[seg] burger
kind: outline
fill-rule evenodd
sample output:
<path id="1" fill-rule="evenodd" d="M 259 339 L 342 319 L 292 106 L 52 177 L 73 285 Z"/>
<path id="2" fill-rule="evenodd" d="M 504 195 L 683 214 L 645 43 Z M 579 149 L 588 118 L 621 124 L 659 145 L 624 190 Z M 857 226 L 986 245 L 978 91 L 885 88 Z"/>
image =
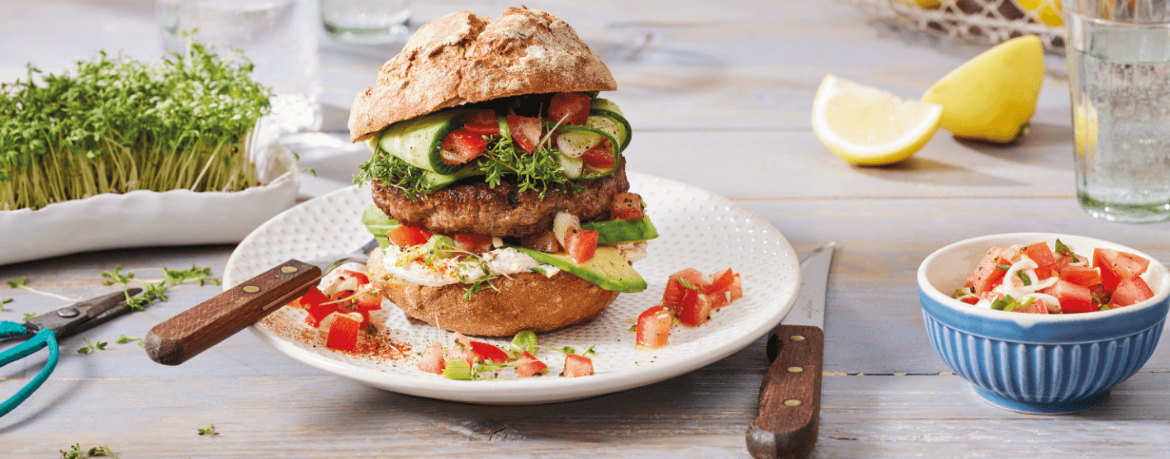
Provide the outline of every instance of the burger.
<path id="1" fill-rule="evenodd" d="M 566 23 L 546 12 L 521 7 L 509 9 L 493 21 L 466 11 L 450 14 L 420 28 L 399 54 L 380 67 L 377 85 L 357 95 L 348 123 L 353 142 L 367 141 L 372 153 L 355 180 L 369 184 L 374 200 L 361 219 L 383 246 L 372 254 L 367 266 L 371 282 L 406 315 L 447 330 L 470 335 L 509 336 L 523 330 L 550 331 L 594 319 L 622 292 L 644 291 L 646 283 L 631 266 L 646 255 L 646 241 L 657 236 L 639 195 L 630 193 L 623 156 L 633 134 L 619 107 L 598 93 L 617 89 L 609 69 Z"/>

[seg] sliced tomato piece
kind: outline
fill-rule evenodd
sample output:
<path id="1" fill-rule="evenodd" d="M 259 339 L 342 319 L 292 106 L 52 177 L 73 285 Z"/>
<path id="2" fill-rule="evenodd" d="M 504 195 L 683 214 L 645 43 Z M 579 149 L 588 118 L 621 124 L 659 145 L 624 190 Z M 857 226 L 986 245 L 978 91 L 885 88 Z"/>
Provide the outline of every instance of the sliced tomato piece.
<path id="1" fill-rule="evenodd" d="M 353 351 L 357 343 L 359 327 L 362 321 L 362 319 L 359 314 L 337 314 L 333 319 L 328 334 L 326 345 L 330 348 L 343 351 Z"/>
<path id="2" fill-rule="evenodd" d="M 616 158 L 612 144 L 606 138 L 596 145 L 583 153 L 581 157 L 585 165 L 594 170 L 603 171 L 611 169 L 616 163 Z"/>
<path id="3" fill-rule="evenodd" d="M 611 211 L 611 218 L 623 220 L 631 220 L 644 218 L 644 210 L 641 196 L 635 193 L 619 193 L 615 195 L 613 205 Z"/>
<path id="4" fill-rule="evenodd" d="M 301 303 L 307 313 L 306 319 L 306 323 L 315 328 L 319 326 L 322 320 L 330 314 L 334 312 L 339 312 L 340 308 L 335 304 L 323 304 L 330 301 L 330 298 L 322 293 L 316 286 L 310 286 L 309 290 L 301 297 Z"/>
<path id="5" fill-rule="evenodd" d="M 1040 281 L 1051 276 L 1056 265 L 1056 260 L 1054 254 L 1048 246 L 1046 242 L 1038 242 L 1024 248 L 1024 254 L 1039 266 L 1035 270 L 1035 274 Z"/>
<path id="6" fill-rule="evenodd" d="M 452 346 L 447 352 L 446 359 L 448 362 L 458 360 L 464 360 L 470 367 L 474 367 L 475 363 L 481 358 L 469 347 L 463 348 L 456 346 Z"/>
<path id="7" fill-rule="evenodd" d="M 401 225 L 388 232 L 388 237 L 391 242 L 400 247 L 410 247 L 426 243 L 430 239 L 433 234 L 431 232 L 418 228 L 412 227 L 405 225 Z"/>
<path id="8" fill-rule="evenodd" d="M 515 142 L 526 152 L 531 153 L 535 150 L 542 133 L 542 127 L 540 119 L 536 118 L 513 115 L 507 115 L 507 122 L 510 134 Z"/>
<path id="9" fill-rule="evenodd" d="M 1091 290 L 1087 287 L 1075 284 L 1065 280 L 1058 280 L 1054 285 L 1040 291 L 1044 293 L 1055 296 L 1060 303 L 1062 312 L 1067 313 L 1082 313 L 1095 311 L 1098 309 L 1093 306 L 1093 302 Z"/>
<path id="10" fill-rule="evenodd" d="M 441 375 L 446 366 L 443 357 L 443 349 L 441 343 L 435 342 L 430 345 L 419 359 L 417 366 L 422 371 L 434 374 Z"/>
<path id="11" fill-rule="evenodd" d="M 710 297 L 713 308 L 718 308 L 729 304 L 733 301 L 731 288 L 735 283 L 737 279 L 737 274 L 730 269 L 714 274 L 711 284 L 703 286 L 703 293 Z"/>
<path id="12" fill-rule="evenodd" d="M 362 285 L 367 284 L 370 282 L 367 274 L 358 271 L 350 270 L 340 270 L 345 275 L 351 277 L 357 280 L 357 285 Z"/>
<path id="13" fill-rule="evenodd" d="M 366 312 L 374 310 L 380 310 L 382 302 L 382 294 L 380 290 L 372 284 L 367 283 L 359 287 L 355 294 L 355 306 L 357 311 L 362 312 Z"/>
<path id="14" fill-rule="evenodd" d="M 587 230 L 577 227 L 573 227 L 568 230 L 565 236 L 565 247 L 567 254 L 575 263 L 580 264 L 587 262 L 593 258 L 597 246 L 598 236 L 598 232 L 593 230 Z"/>
<path id="15" fill-rule="evenodd" d="M 686 290 L 691 289 L 702 289 L 702 273 L 693 268 L 687 268 L 670 276 L 662 299 L 662 305 L 669 307 L 676 307 L 682 304 L 683 295 Z"/>
<path id="16" fill-rule="evenodd" d="M 1080 285 L 1091 288 L 1101 283 L 1102 281 L 1100 274 L 1096 268 L 1077 266 L 1066 266 L 1059 274 L 1060 279 L 1065 280 Z"/>
<path id="17" fill-rule="evenodd" d="M 486 150 L 488 142 L 482 135 L 474 133 L 466 128 L 460 128 L 448 134 L 441 144 L 441 159 L 444 164 L 451 165 L 455 165 L 464 164 L 482 155 Z"/>
<path id="18" fill-rule="evenodd" d="M 977 304 L 979 300 L 979 298 L 975 296 L 968 296 L 961 298 L 960 301 L 973 305 Z"/>
<path id="19" fill-rule="evenodd" d="M 1020 312 L 1036 314 L 1048 314 L 1049 312 L 1047 307 L 1042 300 L 1035 300 L 1030 304 L 1023 308 L 1018 308 L 1013 311 L 1016 312 Z"/>
<path id="20" fill-rule="evenodd" d="M 592 361 L 590 358 L 574 354 L 567 354 L 564 367 L 563 375 L 566 377 L 578 377 L 593 375 L 593 366 Z"/>
<path id="21" fill-rule="evenodd" d="M 507 353 L 495 346 L 489 343 L 476 341 L 471 341 L 471 350 L 478 355 L 480 359 L 499 364 L 505 363 L 508 359 Z"/>
<path id="22" fill-rule="evenodd" d="M 475 134 L 482 135 L 500 135 L 499 123 L 495 110 L 487 109 L 471 111 L 464 116 L 464 126 L 463 128 Z"/>
<path id="23" fill-rule="evenodd" d="M 1121 307 L 1135 304 L 1153 297 L 1154 295 L 1153 291 L 1143 279 L 1135 276 L 1120 282 L 1111 297 L 1110 302 L 1111 307 Z"/>
<path id="24" fill-rule="evenodd" d="M 461 249 L 474 254 L 480 254 L 485 253 L 491 250 L 493 237 L 489 236 L 470 234 L 456 234 L 453 239 L 456 246 Z"/>
<path id="25" fill-rule="evenodd" d="M 1142 257 L 1125 252 L 1110 249 L 1096 248 L 1093 255 L 1093 266 L 1099 269 L 1102 280 L 1102 284 L 1108 291 L 1114 291 L 1120 282 L 1137 276 L 1145 272 L 1151 262 Z"/>
<path id="26" fill-rule="evenodd" d="M 569 93 L 558 93 L 553 96 L 551 100 L 548 112 L 548 118 L 550 122 L 555 123 L 574 125 L 582 125 L 586 124 L 590 108 L 591 98 L 583 93 L 571 92 Z"/>
<path id="27" fill-rule="evenodd" d="M 678 306 L 676 315 L 682 324 L 689 327 L 697 327 L 705 323 L 709 320 L 712 309 L 712 303 L 709 297 L 697 290 L 686 289 L 683 294 L 682 303 Z"/>
<path id="28" fill-rule="evenodd" d="M 528 352 L 524 351 L 520 360 L 520 361 L 524 363 L 520 363 L 514 368 L 518 376 L 523 378 L 547 374 L 548 372 L 548 366 Z"/>
<path id="29" fill-rule="evenodd" d="M 672 319 L 670 312 L 666 307 L 659 305 L 650 308 L 640 314 L 637 320 L 636 339 L 636 345 L 648 348 L 657 348 L 667 345 L 668 341 Z"/>
<path id="30" fill-rule="evenodd" d="M 991 247 L 986 254 L 978 266 L 967 278 L 966 286 L 975 288 L 974 293 L 978 295 L 991 290 L 1001 281 L 1006 273 L 1006 270 L 997 268 L 1000 265 L 1011 265 L 1003 256 L 1005 249 L 998 247 Z"/>

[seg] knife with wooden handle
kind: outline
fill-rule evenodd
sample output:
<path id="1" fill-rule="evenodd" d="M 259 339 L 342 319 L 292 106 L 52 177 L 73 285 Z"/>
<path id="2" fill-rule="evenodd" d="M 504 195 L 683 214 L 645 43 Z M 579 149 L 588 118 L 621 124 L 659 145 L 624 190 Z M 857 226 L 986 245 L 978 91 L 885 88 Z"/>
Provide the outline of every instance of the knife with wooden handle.
<path id="1" fill-rule="evenodd" d="M 829 243 L 810 254 L 801 262 L 801 286 L 795 303 L 783 321 L 768 338 L 767 353 L 772 363 L 760 389 L 758 418 L 750 425 L 746 437 L 747 448 L 753 457 L 793 459 L 806 457 L 815 446 L 819 423 L 821 380 L 823 368 L 823 342 L 824 306 L 829 270 L 835 244 Z"/>

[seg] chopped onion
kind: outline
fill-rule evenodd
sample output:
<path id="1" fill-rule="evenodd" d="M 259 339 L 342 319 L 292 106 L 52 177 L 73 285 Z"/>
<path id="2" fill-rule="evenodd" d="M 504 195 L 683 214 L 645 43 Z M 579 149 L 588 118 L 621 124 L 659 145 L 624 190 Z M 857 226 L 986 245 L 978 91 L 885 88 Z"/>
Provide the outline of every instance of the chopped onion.
<path id="1" fill-rule="evenodd" d="M 562 155 L 556 155 L 562 166 L 564 176 L 571 178 L 577 178 L 582 174 L 584 166 L 583 160 Z"/>
<path id="2" fill-rule="evenodd" d="M 564 212 L 560 212 L 554 217 L 553 228 L 553 232 L 555 237 L 562 247 L 565 247 L 565 238 L 568 231 L 572 228 L 580 227 L 580 222 L 579 218 L 571 214 Z"/>

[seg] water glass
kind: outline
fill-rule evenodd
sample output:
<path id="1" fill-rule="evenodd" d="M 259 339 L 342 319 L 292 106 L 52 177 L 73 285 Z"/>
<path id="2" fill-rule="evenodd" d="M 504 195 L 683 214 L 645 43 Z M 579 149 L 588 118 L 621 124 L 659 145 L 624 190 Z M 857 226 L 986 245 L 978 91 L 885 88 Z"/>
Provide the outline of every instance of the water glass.
<path id="1" fill-rule="evenodd" d="M 404 42 L 410 35 L 407 23 L 412 13 L 410 0 L 320 0 L 321 21 L 327 36 L 349 43 L 365 45 Z"/>
<path id="2" fill-rule="evenodd" d="M 1170 0 L 1115 1 L 1111 0 L 1064 0 L 1063 5 L 1066 28 L 1066 44 L 1075 150 L 1077 193 L 1080 204 L 1090 215 L 1107 220 L 1126 222 L 1148 222 L 1170 220 Z"/>
<path id="3" fill-rule="evenodd" d="M 272 112 L 264 121 L 283 134 L 318 129 L 321 123 L 321 110 L 317 99 L 321 93 L 318 50 L 318 16 L 316 0 L 157 0 L 156 13 L 160 24 L 164 48 L 168 51 L 185 53 L 188 38 L 182 33 L 197 30 L 191 38 L 214 48 L 223 56 L 238 49 L 254 63 L 253 79 L 273 89 Z"/>

